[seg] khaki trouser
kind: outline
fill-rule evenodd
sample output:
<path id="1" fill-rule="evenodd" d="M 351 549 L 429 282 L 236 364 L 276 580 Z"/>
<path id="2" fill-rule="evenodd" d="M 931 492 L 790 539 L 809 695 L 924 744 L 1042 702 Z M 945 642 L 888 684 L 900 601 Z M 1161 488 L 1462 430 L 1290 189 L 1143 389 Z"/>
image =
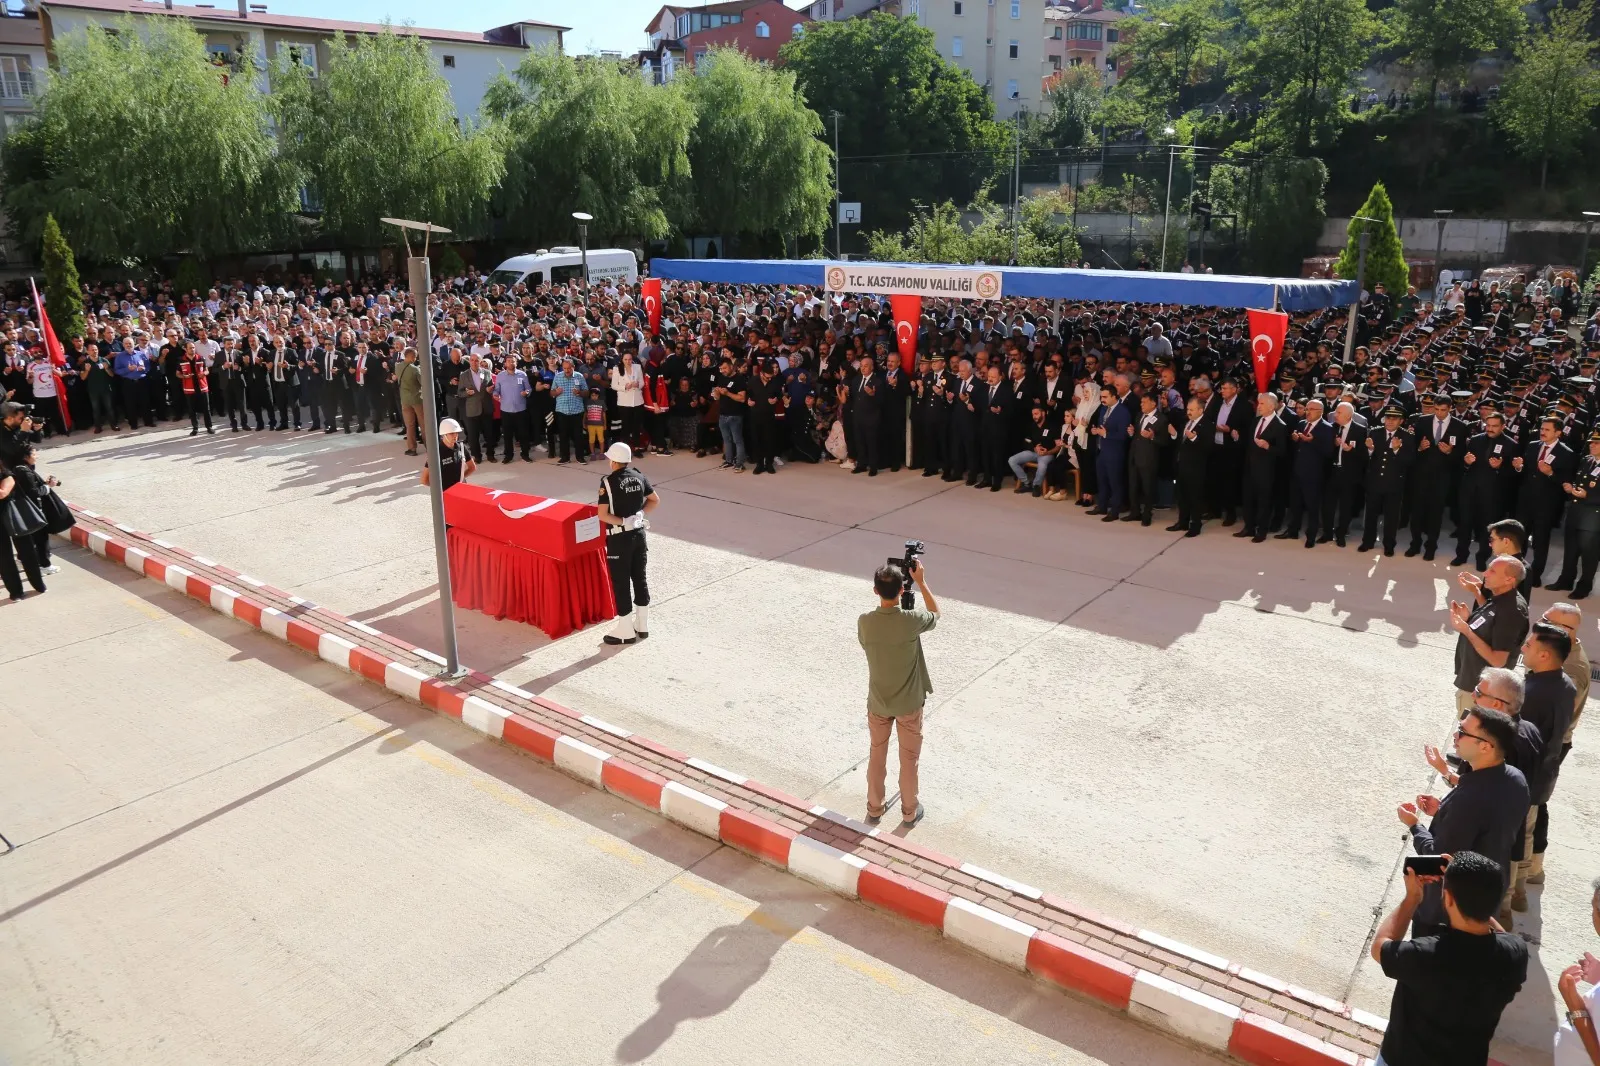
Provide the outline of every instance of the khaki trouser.
<path id="1" fill-rule="evenodd" d="M 1463 718 L 1475 705 L 1475 697 L 1473 691 L 1457 689 L 1455 705 L 1458 713 L 1458 719 Z"/>
<path id="2" fill-rule="evenodd" d="M 869 816 L 881 816 L 885 811 L 885 790 L 888 748 L 892 729 L 898 733 L 899 753 L 899 788 L 903 817 L 910 818 L 916 814 L 918 796 L 918 766 L 922 741 L 922 727 L 923 709 L 916 712 L 893 717 L 881 716 L 868 711 L 870 746 L 867 774 L 867 804 Z"/>
<path id="3" fill-rule="evenodd" d="M 1537 818 L 1538 804 L 1530 804 L 1526 817 L 1520 850 L 1512 856 L 1511 869 L 1508 873 L 1508 890 L 1502 908 L 1510 908 L 1510 901 L 1517 891 L 1525 886 L 1526 880 L 1531 873 L 1535 823 Z"/>
<path id="4" fill-rule="evenodd" d="M 422 432 L 422 436 L 426 439 L 426 427 L 422 405 L 402 405 L 401 411 L 406 433 L 406 446 L 408 450 L 415 450 L 417 446 L 417 439 L 419 428 Z"/>

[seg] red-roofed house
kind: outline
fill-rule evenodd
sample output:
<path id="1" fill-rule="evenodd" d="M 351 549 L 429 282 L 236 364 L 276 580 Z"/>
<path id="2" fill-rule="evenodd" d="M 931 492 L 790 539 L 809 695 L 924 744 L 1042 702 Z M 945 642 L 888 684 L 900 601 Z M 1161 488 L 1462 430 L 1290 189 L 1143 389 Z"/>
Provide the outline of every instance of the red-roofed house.
<path id="1" fill-rule="evenodd" d="M 661 8 L 646 28 L 650 46 L 636 56 L 646 77 L 658 82 L 667 81 L 683 66 L 691 67 L 714 47 L 735 47 L 754 58 L 774 63 L 783 44 L 804 32 L 804 24 L 811 20 L 804 12 L 793 10 L 778 0 L 728 0 L 694 7 L 668 5 Z"/>

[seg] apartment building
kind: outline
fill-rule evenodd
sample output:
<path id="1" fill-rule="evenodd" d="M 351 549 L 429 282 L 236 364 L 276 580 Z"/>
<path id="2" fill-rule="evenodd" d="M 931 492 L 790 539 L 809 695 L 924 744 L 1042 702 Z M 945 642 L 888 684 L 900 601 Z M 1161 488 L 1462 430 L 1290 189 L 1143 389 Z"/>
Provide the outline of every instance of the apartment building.
<path id="1" fill-rule="evenodd" d="M 270 56 L 285 55 L 315 72 L 324 68 L 331 58 L 330 47 L 335 33 L 374 34 L 383 30 L 378 24 L 272 14 L 266 4 L 237 0 L 237 6 L 181 5 L 168 0 L 40 0 L 38 7 L 46 50 L 54 39 L 90 25 L 110 27 L 123 17 L 147 18 L 178 17 L 188 19 L 205 39 L 207 49 L 217 67 L 240 69 L 246 55 L 263 68 Z M 449 85 L 458 114 L 476 116 L 488 86 L 501 70 L 515 69 L 528 49 L 563 49 L 566 27 L 534 21 L 521 21 L 479 32 L 440 30 L 401 25 L 395 31 L 422 39 Z"/>
<path id="2" fill-rule="evenodd" d="M 645 28 L 650 44 L 636 56 L 644 78 L 659 83 L 669 81 L 680 69 L 693 67 L 714 47 L 734 47 L 756 59 L 774 63 L 782 46 L 804 32 L 804 24 L 811 20 L 804 11 L 791 9 L 779 0 L 729 0 L 695 7 L 664 5 Z"/>
<path id="3" fill-rule="evenodd" d="M 1118 22 L 1129 16 L 1126 12 L 1104 9 L 1103 0 L 1065 0 L 1046 7 L 1044 14 L 1044 71 L 1046 78 L 1067 68 L 1086 67 L 1099 71 L 1105 86 L 1114 85 L 1119 77 L 1118 60 L 1111 55 L 1120 37 Z"/>

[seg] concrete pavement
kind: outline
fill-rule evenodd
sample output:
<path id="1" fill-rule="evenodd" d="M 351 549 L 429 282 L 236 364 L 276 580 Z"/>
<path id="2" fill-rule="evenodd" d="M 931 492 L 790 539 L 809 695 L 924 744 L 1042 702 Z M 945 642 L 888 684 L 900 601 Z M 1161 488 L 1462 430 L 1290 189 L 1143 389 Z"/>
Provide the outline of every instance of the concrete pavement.
<path id="1" fill-rule="evenodd" d="M 894 921 L 790 878 L 579 783 L 85 552 L 67 548 L 50 595 L 2 610 L 7 618 L 27 617 L 28 647 L 6 647 L 0 716 L 0 828 L 17 848 L 0 859 L 0 1058 L 12 1063 L 420 1063 L 807 1062 L 950 1054 L 980 1063 L 1199 1064 L 1208 1058 Z"/>
<path id="2" fill-rule="evenodd" d="M 1362 958 L 1374 911 L 1390 902 L 1402 840 L 1392 807 L 1430 784 L 1419 747 L 1446 730 L 1450 638 L 1440 630 L 1451 572 L 1439 565 L 1282 544 L 1243 545 L 1212 530 L 1197 540 L 1089 521 L 1075 508 L 974 491 L 916 477 L 850 478 L 831 468 L 785 468 L 777 477 L 741 478 L 677 456 L 642 464 L 664 491 L 652 562 L 659 606 L 652 641 L 621 656 L 600 651 L 592 633 L 553 643 L 532 630 L 469 616 L 462 624 L 467 661 L 569 704 L 844 811 L 859 806 L 863 667 L 849 625 L 865 600 L 863 575 L 906 536 L 925 538 L 947 621 L 929 645 L 936 686 L 923 779 L 931 810 L 918 839 L 1009 874 L 1063 889 L 1087 904 L 1384 1014 L 1389 984 Z M 148 432 L 132 438 L 73 442 L 49 457 L 73 499 L 227 561 L 419 643 L 437 645 L 425 501 L 391 438 L 255 436 L 200 441 Z M 1593 814 L 1581 801 L 1595 769 L 1580 738 L 1558 794 L 1551 883 L 1538 906 L 1583 896 L 1596 856 Z M 483 468 L 484 480 L 548 494 L 588 499 L 599 471 L 545 465 Z M 1524 928 L 1551 944 L 1552 970 L 1585 943 L 1581 902 L 1565 901 L 1559 914 L 1534 914 Z M 1502 1030 L 1533 1050 L 1545 1041 L 1554 1015 L 1550 986 L 1533 982 Z M 1314 879 L 1284 856 L 1310 852 L 1319 863 Z"/>

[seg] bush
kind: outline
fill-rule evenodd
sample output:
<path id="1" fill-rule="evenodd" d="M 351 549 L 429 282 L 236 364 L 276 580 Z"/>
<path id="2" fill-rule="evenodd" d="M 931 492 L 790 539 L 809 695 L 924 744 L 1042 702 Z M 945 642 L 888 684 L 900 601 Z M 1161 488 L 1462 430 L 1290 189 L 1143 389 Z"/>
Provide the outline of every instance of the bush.
<path id="1" fill-rule="evenodd" d="M 57 337 L 65 339 L 82 336 L 85 330 L 81 285 L 72 250 L 66 241 L 53 215 L 46 214 L 42 234 L 42 269 L 45 281 L 44 303 Z"/>
<path id="2" fill-rule="evenodd" d="M 210 277 L 194 257 L 186 257 L 180 262 L 173 275 L 174 298 L 178 298 L 192 291 L 196 291 L 203 295 L 210 286 Z"/>

